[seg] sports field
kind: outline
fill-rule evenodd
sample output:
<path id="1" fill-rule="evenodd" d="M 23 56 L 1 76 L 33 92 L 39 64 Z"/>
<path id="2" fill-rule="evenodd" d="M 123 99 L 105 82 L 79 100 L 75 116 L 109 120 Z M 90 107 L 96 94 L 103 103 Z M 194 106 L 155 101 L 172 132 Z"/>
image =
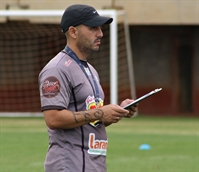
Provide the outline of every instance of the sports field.
<path id="1" fill-rule="evenodd" d="M 145 117 L 140 115 L 131 119 L 124 119 L 118 123 L 107 128 L 107 132 L 109 137 L 109 142 L 107 160 L 107 172 L 199 172 L 199 118 L 173 117 Z M 43 164 L 48 144 L 48 138 L 44 121 L 42 117 L 32 118 L 6 118 L 0 117 L 0 172 L 43 172 Z M 143 144 L 148 144 L 151 149 L 147 150 L 140 150 L 139 147 Z"/>

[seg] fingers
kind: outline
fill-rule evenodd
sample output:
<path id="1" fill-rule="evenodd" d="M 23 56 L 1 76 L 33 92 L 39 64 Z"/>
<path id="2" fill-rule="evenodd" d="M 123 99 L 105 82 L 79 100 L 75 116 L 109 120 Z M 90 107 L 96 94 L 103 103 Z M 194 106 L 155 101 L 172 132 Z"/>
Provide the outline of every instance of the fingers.
<path id="1" fill-rule="evenodd" d="M 115 123 L 119 122 L 122 118 L 127 117 L 128 114 L 125 114 L 125 117 L 123 114 L 122 116 L 119 114 L 116 115 L 115 113 L 112 117 L 113 123 Z"/>
<path id="2" fill-rule="evenodd" d="M 122 118 L 123 117 L 114 117 L 114 119 L 113 123 L 115 123 L 119 122 Z"/>
<path id="3" fill-rule="evenodd" d="M 125 118 L 129 118 L 133 117 L 135 113 L 137 110 L 137 108 L 138 104 L 136 104 L 130 107 L 130 108 L 126 110 L 122 108 L 116 108 L 115 111 L 116 112 L 118 113 L 115 113 L 113 119 L 114 117 L 114 123 L 116 123 L 122 119 L 124 117 Z M 129 99 L 128 101 L 130 101 Z"/>
<path id="4" fill-rule="evenodd" d="M 126 117 L 127 118 L 131 118 L 133 115 L 134 117 L 134 115 L 136 111 L 136 109 L 135 108 L 131 108 L 127 110 L 129 110 L 129 112 Z"/>
<path id="5" fill-rule="evenodd" d="M 114 105 L 113 111 L 114 109 L 113 116 L 123 118 L 121 117 L 126 117 L 129 112 L 128 110 L 124 109 L 120 106 L 116 105 L 115 107 Z"/>
<path id="6" fill-rule="evenodd" d="M 137 112 L 136 111 L 137 106 L 133 106 L 128 109 L 129 111 L 135 113 L 133 112 Z"/>
<path id="7" fill-rule="evenodd" d="M 117 105 L 113 105 L 109 104 L 111 105 L 106 105 L 101 108 L 101 109 L 104 113 L 104 115 L 102 119 L 103 122 L 106 123 L 116 123 L 122 119 L 124 117 L 128 117 L 129 111 L 129 110 L 124 109 L 121 107 Z"/>
<path id="8" fill-rule="evenodd" d="M 137 108 L 139 104 L 138 102 L 137 104 L 135 104 L 131 107 L 136 108 Z"/>
<path id="9" fill-rule="evenodd" d="M 126 118 L 131 118 L 133 115 L 134 117 L 134 115 L 137 110 L 136 107 L 137 109 L 137 105 L 138 104 L 134 105 L 129 108 L 128 109 L 129 113 L 127 114 Z"/>

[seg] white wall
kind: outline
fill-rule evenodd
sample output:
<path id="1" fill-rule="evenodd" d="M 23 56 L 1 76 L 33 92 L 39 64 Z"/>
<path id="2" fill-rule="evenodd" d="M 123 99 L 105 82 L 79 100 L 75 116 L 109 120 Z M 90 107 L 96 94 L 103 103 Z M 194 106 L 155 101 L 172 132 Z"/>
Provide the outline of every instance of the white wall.
<path id="1" fill-rule="evenodd" d="M 195 24 L 199 24 L 199 0 L 154 0 L 147 1 L 145 0 L 106 0 L 20 0 L 22 1 L 16 0 L 1 0 L 0 9 L 5 9 L 6 5 L 8 4 L 12 5 L 12 8 L 15 8 L 18 1 L 23 5 L 28 5 L 30 9 L 59 9 L 63 10 L 69 5 L 76 3 L 82 3 L 87 4 L 93 6 L 97 9 L 102 9 L 105 7 L 109 7 L 113 4 L 116 6 L 122 7 L 127 13 L 128 20 L 130 24 Z M 59 19 L 52 19 L 52 21 L 59 21 Z"/>

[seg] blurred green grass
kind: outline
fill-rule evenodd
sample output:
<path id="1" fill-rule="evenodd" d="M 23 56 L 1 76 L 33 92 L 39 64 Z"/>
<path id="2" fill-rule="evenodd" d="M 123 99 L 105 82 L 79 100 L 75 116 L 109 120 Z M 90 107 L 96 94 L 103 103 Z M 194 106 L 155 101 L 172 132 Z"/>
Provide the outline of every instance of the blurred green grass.
<path id="1" fill-rule="evenodd" d="M 179 117 L 149 117 L 140 115 L 131 119 L 123 119 L 118 123 L 107 127 L 107 131 L 109 139 L 109 143 L 107 157 L 107 172 L 186 172 L 199 172 L 199 118 Z M 0 120 L 0 172 L 43 172 L 43 165 L 48 145 L 48 137 L 44 120 L 43 118 L 2 118 Z M 140 150 L 139 146 L 143 144 L 149 144 L 152 148 L 149 150 Z"/>

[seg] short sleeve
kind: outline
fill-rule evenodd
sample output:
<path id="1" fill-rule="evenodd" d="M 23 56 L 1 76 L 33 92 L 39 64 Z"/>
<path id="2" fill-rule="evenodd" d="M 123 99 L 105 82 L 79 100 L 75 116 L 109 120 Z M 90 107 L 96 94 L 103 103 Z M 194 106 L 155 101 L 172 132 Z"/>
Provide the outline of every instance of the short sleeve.
<path id="1" fill-rule="evenodd" d="M 41 72 L 39 76 L 39 83 L 40 95 L 41 105 L 42 111 L 49 110 L 58 110 L 67 109 L 70 99 L 70 83 L 68 78 L 66 74 L 64 71 L 57 67 L 51 67 L 53 68 L 49 68 Z"/>

